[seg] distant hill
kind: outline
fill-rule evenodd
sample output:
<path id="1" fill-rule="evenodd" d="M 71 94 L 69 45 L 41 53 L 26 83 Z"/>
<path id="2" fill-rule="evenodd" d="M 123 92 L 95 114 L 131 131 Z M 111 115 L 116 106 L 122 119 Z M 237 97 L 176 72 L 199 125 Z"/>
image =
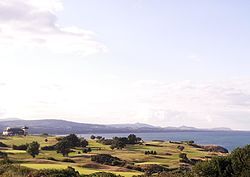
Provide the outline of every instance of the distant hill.
<path id="1" fill-rule="evenodd" d="M 216 127 L 218 128 L 213 128 L 210 130 L 219 131 L 232 131 L 232 129 L 225 127 Z"/>
<path id="2" fill-rule="evenodd" d="M 23 120 L 19 118 L 6 118 L 4 119 L 0 119 L 0 122 L 9 121 L 10 121 Z"/>
<path id="3" fill-rule="evenodd" d="M 192 127 L 180 126 L 182 127 L 167 127 L 163 128 L 141 123 L 129 124 L 119 124 L 105 125 L 97 124 L 79 123 L 70 121 L 55 119 L 28 120 L 18 119 L 2 119 L 0 122 L 0 131 L 7 127 L 16 127 L 29 126 L 29 132 L 33 134 L 39 134 L 44 133 L 55 134 L 60 135 L 72 133 L 80 134 L 89 133 L 129 133 L 134 132 L 132 133 L 147 132 L 159 132 L 180 131 L 228 131 L 232 130 L 227 128 L 207 129 L 200 129 Z"/>
<path id="4" fill-rule="evenodd" d="M 133 124 L 110 124 L 109 126 L 117 128 L 134 128 L 135 129 L 148 127 L 146 128 L 155 128 L 157 127 L 147 124 L 139 123 L 135 123 Z"/>

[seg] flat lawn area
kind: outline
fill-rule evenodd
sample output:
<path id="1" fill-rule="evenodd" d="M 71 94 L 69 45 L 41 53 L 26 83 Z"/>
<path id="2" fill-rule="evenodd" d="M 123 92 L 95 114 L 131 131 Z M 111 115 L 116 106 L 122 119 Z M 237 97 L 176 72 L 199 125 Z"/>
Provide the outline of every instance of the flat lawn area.
<path id="1" fill-rule="evenodd" d="M 69 166 L 73 167 L 76 170 L 81 174 L 90 174 L 92 173 L 104 171 L 104 170 L 98 170 L 85 168 L 78 167 L 73 165 L 61 164 L 21 164 L 21 166 L 24 166 L 29 168 L 38 169 L 65 169 Z M 137 172 L 123 172 L 111 171 L 105 170 L 105 171 L 105 172 L 109 172 L 122 175 L 122 176 L 131 177 L 134 175 L 139 175 L 143 173 Z"/>
<path id="2" fill-rule="evenodd" d="M 15 145 L 19 145 L 23 144 L 30 143 L 33 141 L 37 141 L 42 146 L 46 146 L 55 144 L 57 141 L 55 137 L 49 136 L 48 137 L 44 136 L 32 136 L 28 135 L 30 136 L 15 136 L 5 137 L 5 139 L 1 139 L 0 141 L 8 145 L 9 146 Z M 45 140 L 46 139 L 49 141 L 45 142 Z"/>
<path id="3" fill-rule="evenodd" d="M 1 151 L 6 153 L 13 154 L 24 154 L 27 152 L 23 150 L 3 150 Z"/>

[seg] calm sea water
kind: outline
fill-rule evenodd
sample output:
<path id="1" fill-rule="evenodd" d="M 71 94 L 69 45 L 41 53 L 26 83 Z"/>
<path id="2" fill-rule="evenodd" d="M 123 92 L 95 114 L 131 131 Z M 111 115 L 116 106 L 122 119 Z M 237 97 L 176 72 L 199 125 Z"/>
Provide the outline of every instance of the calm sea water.
<path id="1" fill-rule="evenodd" d="M 167 140 L 175 141 L 194 140 L 196 144 L 206 145 L 210 144 L 222 146 L 226 148 L 230 151 L 238 147 L 242 147 L 248 144 L 250 144 L 250 132 L 236 131 L 216 131 L 212 132 L 180 132 L 148 133 L 135 133 L 137 136 L 142 138 L 142 139 L 147 141 L 152 140 L 164 140 L 169 141 Z M 93 135 L 98 135 L 102 136 L 106 138 L 111 138 L 115 136 L 119 136 L 120 137 L 124 136 L 128 136 L 129 133 L 113 133 L 111 134 L 95 134 Z M 87 138 L 89 138 L 92 134 L 81 134 L 80 136 Z"/>

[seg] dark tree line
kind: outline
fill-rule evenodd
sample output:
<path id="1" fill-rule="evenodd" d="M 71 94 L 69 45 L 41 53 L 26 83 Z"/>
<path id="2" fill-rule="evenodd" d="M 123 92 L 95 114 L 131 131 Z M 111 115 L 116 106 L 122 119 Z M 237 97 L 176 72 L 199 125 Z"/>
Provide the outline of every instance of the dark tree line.
<path id="1" fill-rule="evenodd" d="M 123 149 L 126 145 L 133 144 L 139 144 L 142 140 L 141 138 L 136 136 L 137 135 L 131 134 L 127 137 L 114 137 L 111 139 L 106 139 L 102 137 L 99 137 L 97 141 L 98 142 L 106 145 L 110 145 L 110 148 L 113 149 Z M 94 136 L 90 136 L 93 138 L 94 138 Z"/>

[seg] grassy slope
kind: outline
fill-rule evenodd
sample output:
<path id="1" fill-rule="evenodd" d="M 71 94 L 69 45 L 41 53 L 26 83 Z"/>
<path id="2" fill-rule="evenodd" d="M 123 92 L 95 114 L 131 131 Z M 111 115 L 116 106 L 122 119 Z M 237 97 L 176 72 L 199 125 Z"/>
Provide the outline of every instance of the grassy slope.
<path id="1" fill-rule="evenodd" d="M 147 142 L 147 144 L 152 144 L 157 146 L 134 145 L 130 145 L 122 150 L 111 150 L 108 146 L 100 144 L 93 140 L 89 140 L 89 147 L 92 147 L 92 152 L 88 154 L 78 154 L 79 149 L 74 151 L 77 151 L 69 154 L 69 158 L 73 159 L 77 163 L 71 163 L 59 162 L 66 157 L 64 157 L 60 154 L 58 154 L 54 151 L 41 151 L 39 155 L 34 159 L 24 151 L 14 150 L 1 150 L 8 153 L 10 158 L 23 161 L 22 165 L 28 167 L 37 169 L 48 168 L 67 168 L 67 166 L 71 166 L 75 168 L 81 173 L 87 174 L 99 171 L 103 171 L 104 167 L 106 171 L 112 172 L 126 176 L 132 176 L 141 173 L 133 171 L 130 171 L 126 169 L 121 169 L 114 167 L 100 165 L 100 168 L 89 168 L 87 164 L 93 164 L 89 157 L 94 154 L 107 153 L 133 163 L 136 165 L 151 164 L 160 164 L 167 167 L 171 168 L 175 168 L 179 167 L 179 156 L 180 152 L 177 148 L 178 144 L 174 144 L 166 142 Z M 7 137 L 7 139 L 1 140 L 4 143 L 10 146 L 14 145 L 12 144 L 18 145 L 32 142 L 33 141 L 37 141 L 42 145 L 40 146 L 52 145 L 57 142 L 55 137 L 29 136 L 25 137 Z M 186 145 L 182 144 L 185 148 L 182 152 L 187 154 L 188 158 L 202 159 L 206 156 L 212 156 L 213 154 L 208 152 L 200 151 L 199 149 Z M 150 150 L 156 151 L 158 155 L 145 155 L 144 152 L 147 151 L 152 151 Z M 44 161 L 49 157 L 53 157 L 59 161 Z M 44 142 L 47 137 L 48 142 Z M 171 155 L 167 155 L 170 153 Z"/>

